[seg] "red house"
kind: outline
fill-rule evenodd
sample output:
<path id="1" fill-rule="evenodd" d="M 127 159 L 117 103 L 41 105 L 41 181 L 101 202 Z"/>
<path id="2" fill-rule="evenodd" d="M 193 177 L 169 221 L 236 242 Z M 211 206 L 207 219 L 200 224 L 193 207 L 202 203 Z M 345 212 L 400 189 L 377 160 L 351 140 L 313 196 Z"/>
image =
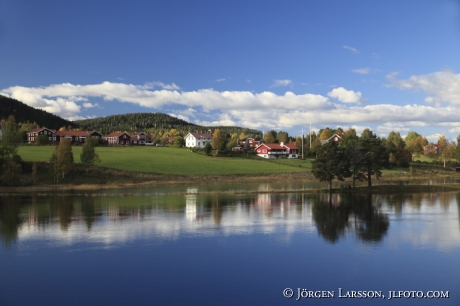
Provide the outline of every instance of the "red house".
<path id="1" fill-rule="evenodd" d="M 132 136 L 124 132 L 113 132 L 103 137 L 108 143 L 110 145 L 126 145 L 131 144 Z"/>
<path id="2" fill-rule="evenodd" d="M 59 143 L 60 139 L 65 138 L 69 139 L 72 144 L 79 143 L 85 143 L 87 138 L 91 137 L 96 138 L 98 139 L 102 137 L 102 134 L 96 131 L 59 131 L 55 132 L 55 141 Z"/>
<path id="3" fill-rule="evenodd" d="M 39 127 L 27 133 L 27 137 L 28 143 L 32 143 L 32 144 L 36 142 L 36 138 L 41 135 L 45 135 L 49 137 L 48 138 L 49 142 L 53 142 L 56 141 L 55 134 L 56 131 L 54 130 L 49 129 L 45 127 Z"/>
<path id="4" fill-rule="evenodd" d="M 145 133 L 143 132 L 133 132 L 135 133 L 131 133 L 132 138 L 131 139 L 131 143 L 134 145 L 145 145 L 147 140 L 147 137 Z"/>
<path id="5" fill-rule="evenodd" d="M 283 142 L 279 144 L 272 143 L 270 144 L 261 144 L 255 148 L 256 154 L 260 157 L 269 159 L 276 158 L 298 158 L 298 154 L 299 150 L 295 145 L 290 144 L 286 144 L 286 146 Z"/>

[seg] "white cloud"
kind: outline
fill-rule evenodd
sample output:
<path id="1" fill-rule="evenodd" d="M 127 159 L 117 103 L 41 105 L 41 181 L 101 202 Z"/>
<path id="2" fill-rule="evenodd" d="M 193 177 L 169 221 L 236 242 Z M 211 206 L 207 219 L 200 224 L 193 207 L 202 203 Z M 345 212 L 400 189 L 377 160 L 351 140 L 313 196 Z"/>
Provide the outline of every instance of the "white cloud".
<path id="1" fill-rule="evenodd" d="M 361 103 L 365 101 L 363 101 L 361 92 L 356 92 L 351 90 L 347 90 L 343 87 L 339 87 L 334 89 L 327 94 L 329 97 L 334 98 L 340 101 L 340 102 L 349 103 Z"/>
<path id="2" fill-rule="evenodd" d="M 348 50 L 352 52 L 354 54 L 358 54 L 360 53 L 356 48 L 345 45 L 344 44 L 343 48 Z"/>
<path id="3" fill-rule="evenodd" d="M 436 134 L 432 134 L 428 136 L 426 136 L 426 137 L 428 141 L 428 142 L 437 143 L 437 142 L 441 136 L 445 135 L 440 133 L 434 133 Z"/>
<path id="4" fill-rule="evenodd" d="M 103 107 L 103 103 L 96 104 L 89 102 L 88 98 L 101 98 L 107 102 L 114 101 L 133 104 L 161 111 L 168 107 L 167 112 L 186 121 L 214 125 L 235 125 L 258 129 L 287 130 L 312 124 L 320 127 L 329 126 L 352 126 L 359 132 L 372 125 L 379 126 L 379 131 L 386 132 L 397 129 L 404 132 L 414 126 L 427 127 L 435 127 L 448 126 L 448 130 L 458 127 L 460 108 L 454 106 L 444 107 L 436 107 L 432 105 L 402 105 L 385 104 L 371 105 L 347 104 L 363 102 L 361 93 L 339 87 L 329 92 L 326 96 L 308 93 L 298 94 L 288 91 L 282 96 L 269 91 L 257 93 L 246 91 L 217 91 L 213 89 L 203 89 L 191 91 L 152 89 L 153 84 L 143 85 L 104 82 L 99 84 L 83 85 L 75 85 L 67 83 L 51 85 L 46 87 L 25 87 L 17 86 L 0 90 L 1 94 L 10 96 L 34 107 L 44 109 L 51 113 L 70 119 L 78 118 L 82 110 L 91 106 Z M 331 98 L 345 103 L 333 102 Z M 428 134 L 436 132 L 431 130 Z"/>
<path id="5" fill-rule="evenodd" d="M 169 115 L 185 121 L 187 122 L 191 122 L 190 118 L 186 116 L 180 114 L 170 113 L 169 114 Z"/>
<path id="6" fill-rule="evenodd" d="M 386 135 L 393 131 L 396 132 L 408 132 L 411 130 L 407 125 L 406 123 L 398 122 L 388 122 L 378 126 L 376 129 L 377 132 L 383 133 Z"/>
<path id="7" fill-rule="evenodd" d="M 219 78 L 221 79 L 217 79 L 216 82 L 222 82 L 228 80 L 225 78 Z"/>
<path id="8" fill-rule="evenodd" d="M 391 82 L 389 86 L 392 86 L 402 90 L 407 90 L 422 91 L 432 96 L 426 97 L 425 102 L 430 103 L 435 103 L 446 102 L 457 105 L 460 105 L 460 74 L 456 74 L 451 71 L 442 71 L 429 74 L 421 75 L 414 75 L 405 80 L 399 80 L 395 77 L 398 75 L 394 73 L 387 75 L 387 79 Z"/>
<path id="9" fill-rule="evenodd" d="M 283 80 L 274 80 L 274 82 L 271 86 L 271 87 L 275 87 L 286 86 L 290 85 L 293 82 L 290 80 L 287 79 Z"/>
<path id="10" fill-rule="evenodd" d="M 88 102 L 86 102 L 82 104 L 83 106 L 83 107 L 87 108 L 91 108 L 99 106 L 96 102 L 96 104 L 92 104 Z"/>
<path id="11" fill-rule="evenodd" d="M 352 72 L 355 73 L 365 75 L 369 74 L 371 70 L 369 70 L 371 69 L 367 67 L 365 68 L 353 69 Z"/>

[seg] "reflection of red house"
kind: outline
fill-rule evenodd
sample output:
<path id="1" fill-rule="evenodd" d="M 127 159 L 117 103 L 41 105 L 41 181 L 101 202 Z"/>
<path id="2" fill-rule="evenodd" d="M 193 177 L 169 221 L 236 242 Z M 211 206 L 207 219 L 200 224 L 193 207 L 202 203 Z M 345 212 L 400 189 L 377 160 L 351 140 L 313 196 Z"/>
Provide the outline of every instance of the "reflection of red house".
<path id="1" fill-rule="evenodd" d="M 132 137 L 128 134 L 124 132 L 113 132 L 103 137 L 108 143 L 110 145 L 123 145 L 130 144 L 131 142 Z"/>
<path id="2" fill-rule="evenodd" d="M 71 143 L 84 143 L 88 137 L 98 138 L 98 139 L 102 137 L 102 136 L 99 132 L 95 131 L 57 131 L 55 134 L 55 141 L 59 143 L 60 139 L 65 138 L 69 139 Z"/>
<path id="3" fill-rule="evenodd" d="M 258 156 L 269 159 L 274 158 L 298 158 L 298 149 L 295 145 L 291 144 L 284 144 L 283 142 L 279 144 L 272 143 L 270 144 L 261 144 L 255 148 L 255 151 Z"/>

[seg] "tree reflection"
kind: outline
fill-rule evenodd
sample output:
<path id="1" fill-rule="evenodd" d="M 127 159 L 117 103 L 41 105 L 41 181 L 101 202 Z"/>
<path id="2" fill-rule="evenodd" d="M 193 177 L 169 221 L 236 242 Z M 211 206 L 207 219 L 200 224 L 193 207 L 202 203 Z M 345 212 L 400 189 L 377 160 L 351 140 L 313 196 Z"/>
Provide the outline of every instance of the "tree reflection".
<path id="1" fill-rule="evenodd" d="M 20 217 L 20 211 L 21 211 L 19 202 L 20 202 L 19 198 L 15 197 L 0 197 L 0 239 L 7 248 L 11 246 L 11 244 L 17 240 L 18 235 L 18 231 L 20 227 L 24 220 Z"/>
<path id="2" fill-rule="evenodd" d="M 86 224 L 88 231 L 90 231 L 94 222 L 95 222 L 97 216 L 93 197 L 89 196 L 90 197 L 86 197 L 82 198 L 81 208 L 82 214 Z"/>
<path id="3" fill-rule="evenodd" d="M 340 237 L 345 235 L 347 231 L 352 231 L 356 232 L 358 238 L 367 243 L 373 243 L 382 241 L 388 230 L 389 226 L 388 216 L 380 211 L 377 205 L 372 205 L 372 195 L 367 195 L 338 194 L 325 198 L 322 194 L 314 199 L 312 207 L 313 219 L 320 235 L 327 241 L 331 243 L 336 243 Z"/>
<path id="4" fill-rule="evenodd" d="M 51 209 L 53 212 L 57 212 L 57 217 L 58 215 L 61 230 L 66 231 L 67 231 L 71 223 L 73 210 L 73 198 L 66 196 L 53 196 L 51 199 Z"/>

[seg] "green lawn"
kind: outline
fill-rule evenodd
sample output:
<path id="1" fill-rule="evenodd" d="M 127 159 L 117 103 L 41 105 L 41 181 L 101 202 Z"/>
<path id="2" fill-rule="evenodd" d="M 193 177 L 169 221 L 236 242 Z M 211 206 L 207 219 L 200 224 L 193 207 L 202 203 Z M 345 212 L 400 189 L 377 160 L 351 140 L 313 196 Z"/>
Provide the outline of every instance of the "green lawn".
<path id="1" fill-rule="evenodd" d="M 131 171 L 183 175 L 211 175 L 244 174 L 283 173 L 307 171 L 305 167 L 298 167 L 301 163 L 308 165 L 312 161 L 290 160 L 283 160 L 280 162 L 268 162 L 263 160 L 239 158 L 213 157 L 209 157 L 195 153 L 190 152 L 183 148 L 159 147 L 148 147 L 144 146 L 134 147 L 117 147 L 96 147 L 96 151 L 99 155 L 101 160 L 100 166 Z M 20 146 L 18 154 L 26 161 L 49 161 L 54 149 L 54 146 Z M 81 146 L 73 146 L 74 162 L 80 162 Z"/>

